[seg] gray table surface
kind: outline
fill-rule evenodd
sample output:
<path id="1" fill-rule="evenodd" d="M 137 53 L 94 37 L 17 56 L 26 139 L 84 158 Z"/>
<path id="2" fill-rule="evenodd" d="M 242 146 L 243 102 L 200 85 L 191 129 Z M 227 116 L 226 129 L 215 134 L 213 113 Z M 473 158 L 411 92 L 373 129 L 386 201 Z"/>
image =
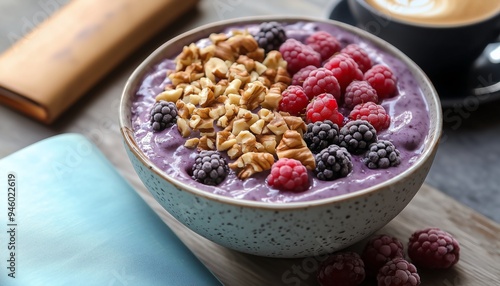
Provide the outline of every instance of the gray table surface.
<path id="1" fill-rule="evenodd" d="M 201 0 L 199 7 L 156 36 L 145 45 L 135 52 L 103 79 L 54 124 L 50 126 L 45 126 L 1 105 L 0 108 L 0 158 L 40 140 L 60 133 L 77 132 L 86 135 L 99 147 L 124 176 L 138 186 L 136 175 L 128 163 L 124 164 L 125 151 L 122 145 L 118 128 L 118 102 L 121 91 L 127 78 L 138 64 L 159 45 L 179 33 L 210 22 L 243 16 L 276 14 L 309 16 L 323 18 L 327 18 L 334 1 L 324 0 L 307 1 L 303 0 L 256 1 L 229 0 Z M 500 223 L 500 101 L 477 106 L 464 104 L 445 110 L 443 137 L 434 163 L 426 182 L 490 218 Z M 1 0 L 0 5 L 0 52 L 6 49 L 33 27 L 66 2 L 62 0 Z"/>

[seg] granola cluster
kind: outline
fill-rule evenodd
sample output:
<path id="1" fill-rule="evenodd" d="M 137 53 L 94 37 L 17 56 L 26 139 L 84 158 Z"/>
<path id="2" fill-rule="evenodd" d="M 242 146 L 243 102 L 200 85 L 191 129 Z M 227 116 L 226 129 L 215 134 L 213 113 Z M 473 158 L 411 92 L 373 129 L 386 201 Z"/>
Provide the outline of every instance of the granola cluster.
<path id="1" fill-rule="evenodd" d="M 277 111 L 283 92 L 292 81 L 287 69 L 287 64 L 279 51 L 274 50 L 267 53 L 258 44 L 252 35 L 245 31 L 234 31 L 230 34 L 213 34 L 209 37 L 211 44 L 205 47 L 199 47 L 194 43 L 184 47 L 176 59 L 176 68 L 168 74 L 171 84 L 167 85 L 162 93 L 158 94 L 156 99 L 175 103 L 178 111 L 177 127 L 181 135 L 186 138 L 185 147 L 201 150 L 214 150 L 225 152 L 232 161 L 228 166 L 237 172 L 239 179 L 245 179 L 258 172 L 270 169 L 276 158 L 290 158 L 298 160 L 309 169 L 315 169 L 315 158 L 302 138 L 307 126 L 302 118 Z"/>

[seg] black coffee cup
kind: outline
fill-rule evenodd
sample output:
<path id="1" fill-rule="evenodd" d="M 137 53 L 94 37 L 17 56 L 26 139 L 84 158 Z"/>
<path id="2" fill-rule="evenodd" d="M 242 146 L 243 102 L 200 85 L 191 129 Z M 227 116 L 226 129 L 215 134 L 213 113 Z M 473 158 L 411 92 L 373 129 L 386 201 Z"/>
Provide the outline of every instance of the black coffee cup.
<path id="1" fill-rule="evenodd" d="M 495 40 L 500 33 L 500 12 L 490 16 L 471 23 L 447 25 L 423 24 L 398 19 L 373 7 L 364 0 L 348 0 L 349 7 L 359 27 L 389 42 L 405 53 L 421 67 L 428 75 L 432 77 L 467 69 L 479 56 L 487 45 Z"/>

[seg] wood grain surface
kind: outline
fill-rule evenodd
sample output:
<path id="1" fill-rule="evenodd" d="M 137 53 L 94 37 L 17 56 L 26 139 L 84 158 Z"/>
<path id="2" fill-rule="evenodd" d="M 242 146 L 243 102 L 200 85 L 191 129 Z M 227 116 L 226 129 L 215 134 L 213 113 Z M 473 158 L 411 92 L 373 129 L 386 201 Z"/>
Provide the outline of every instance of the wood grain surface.
<path id="1" fill-rule="evenodd" d="M 398 238 L 406 245 L 410 236 L 414 231 L 427 227 L 438 227 L 453 234 L 459 242 L 461 247 L 460 260 L 455 266 L 448 270 L 438 271 L 427 271 L 423 269 L 419 269 L 422 285 L 439 286 L 465 286 L 500 285 L 500 242 L 498 238 L 500 231 L 499 225 L 428 185 L 424 185 L 407 207 L 392 221 L 377 233 L 389 234 Z M 316 285 L 315 276 L 319 263 L 325 257 L 309 257 L 298 259 L 280 259 L 254 256 L 234 251 L 218 245 L 196 234 L 182 225 L 167 213 L 149 194 L 143 187 L 138 187 L 138 192 L 160 216 L 179 236 L 185 243 L 225 285 L 251 286 L 258 285 Z M 360 253 L 366 241 L 354 245 L 347 249 Z M 368 280 L 362 285 L 377 285 L 374 281 Z M 134 180 L 133 185 L 140 183 Z"/>

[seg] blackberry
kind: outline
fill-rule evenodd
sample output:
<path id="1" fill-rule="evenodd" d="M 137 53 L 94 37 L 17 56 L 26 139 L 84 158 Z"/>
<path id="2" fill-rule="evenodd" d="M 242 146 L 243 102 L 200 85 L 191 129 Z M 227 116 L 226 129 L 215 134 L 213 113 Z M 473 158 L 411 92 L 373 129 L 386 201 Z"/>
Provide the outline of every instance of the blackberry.
<path id="1" fill-rule="evenodd" d="M 228 165 L 225 159 L 216 151 L 211 151 L 203 150 L 196 156 L 194 164 L 192 168 L 192 178 L 201 183 L 208 185 L 217 185 L 223 181 L 226 177 L 229 171 Z"/>
<path id="2" fill-rule="evenodd" d="M 266 53 L 272 50 L 278 50 L 282 43 L 286 41 L 287 37 L 282 25 L 278 23 L 273 21 L 274 22 L 264 22 L 260 24 L 259 28 L 259 32 L 255 35 L 255 39 L 260 47 L 264 49 Z"/>
<path id="3" fill-rule="evenodd" d="M 315 172 L 318 179 L 328 181 L 334 180 L 338 178 L 345 177 L 352 171 L 353 166 L 350 153 L 343 147 L 339 147 L 338 145 L 333 144 L 322 150 L 320 153 L 315 155 L 316 165 Z"/>
<path id="4" fill-rule="evenodd" d="M 307 124 L 307 130 L 304 134 L 304 140 L 309 148 L 313 153 L 317 153 L 326 148 L 330 145 L 339 143 L 339 129 L 338 125 L 329 120 L 319 121 Z"/>
<path id="5" fill-rule="evenodd" d="M 161 101 L 156 102 L 150 112 L 151 117 L 150 122 L 153 130 L 158 131 L 164 130 L 168 126 L 174 124 L 176 120 L 178 112 L 175 103 L 161 100 Z"/>
<path id="6" fill-rule="evenodd" d="M 370 144 L 364 160 L 365 164 L 371 169 L 387 168 L 399 165 L 400 163 L 400 153 L 398 149 L 390 141 L 384 140 L 380 140 L 376 142 L 371 144 Z"/>
<path id="7" fill-rule="evenodd" d="M 350 152 L 354 154 L 360 154 L 364 151 L 368 149 L 369 145 L 377 141 L 377 137 L 376 130 L 368 121 L 364 120 L 355 120 L 347 123 L 340 129 L 339 142 L 340 140 L 339 146 L 344 147 Z"/>

